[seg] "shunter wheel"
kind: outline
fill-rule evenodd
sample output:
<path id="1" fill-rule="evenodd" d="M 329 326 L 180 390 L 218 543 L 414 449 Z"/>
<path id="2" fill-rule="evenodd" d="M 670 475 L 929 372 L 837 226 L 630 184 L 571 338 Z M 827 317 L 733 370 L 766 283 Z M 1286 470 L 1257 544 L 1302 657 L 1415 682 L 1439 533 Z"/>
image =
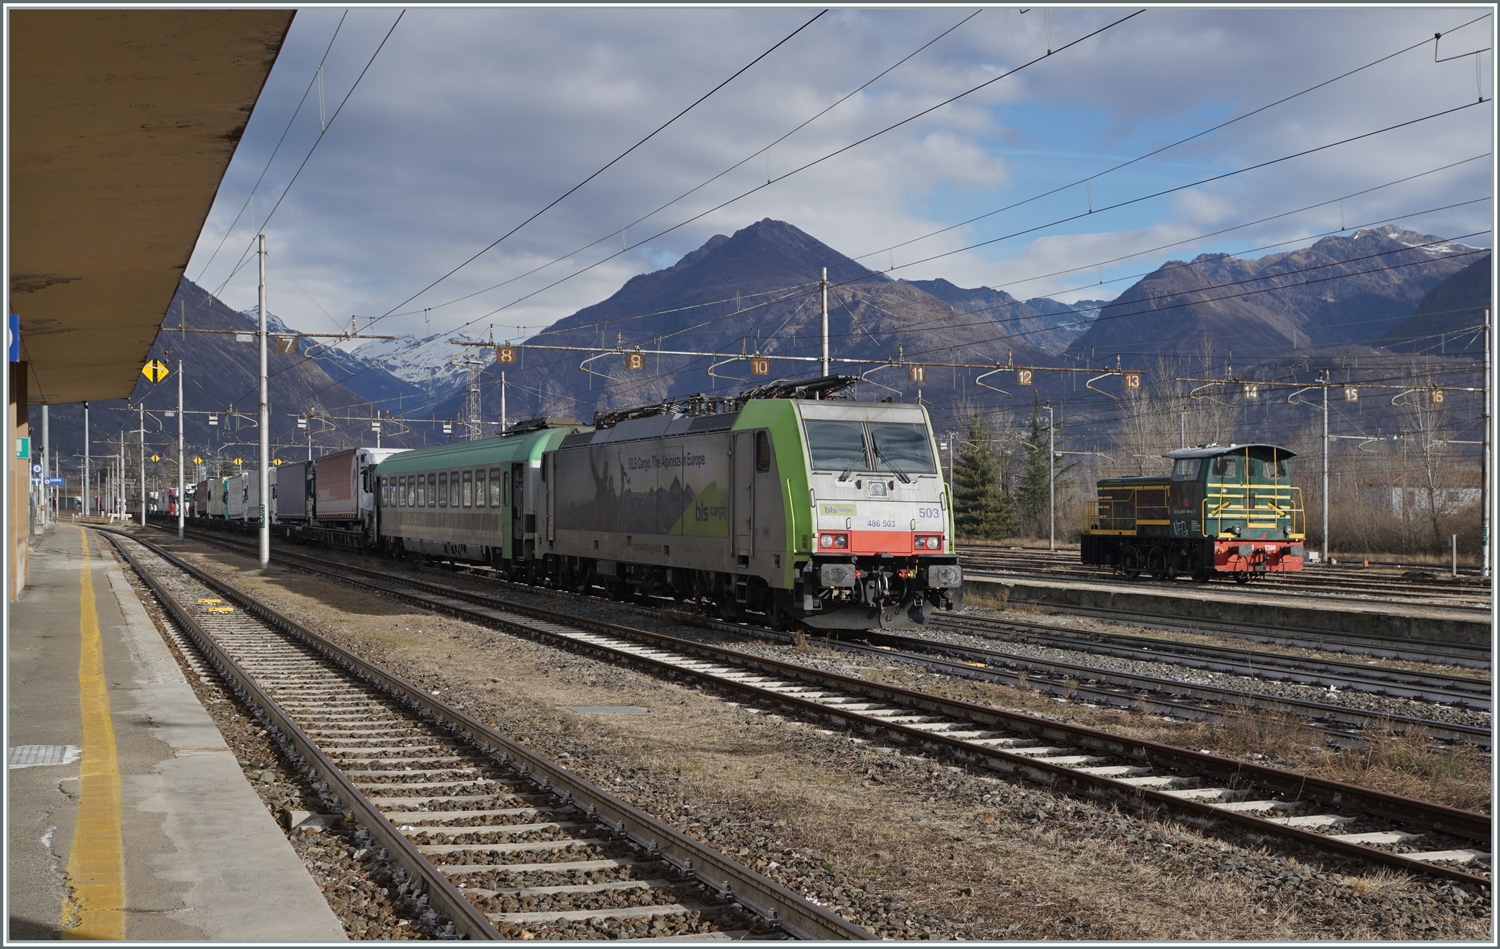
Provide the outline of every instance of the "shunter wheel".
<path id="1" fill-rule="evenodd" d="M 1234 579 L 1237 584 L 1245 584 L 1249 582 L 1251 578 L 1249 571 L 1239 571 L 1234 573 Z"/>
<path id="2" fill-rule="evenodd" d="M 1134 547 L 1126 547 L 1121 553 L 1121 571 L 1128 578 L 1133 579 L 1139 576 L 1141 571 L 1141 566 L 1139 553 Z"/>
<path id="3" fill-rule="evenodd" d="M 1167 579 L 1168 571 L 1165 552 L 1158 548 L 1154 548 L 1149 551 L 1147 559 L 1149 571 L 1154 579 L 1161 580 Z"/>

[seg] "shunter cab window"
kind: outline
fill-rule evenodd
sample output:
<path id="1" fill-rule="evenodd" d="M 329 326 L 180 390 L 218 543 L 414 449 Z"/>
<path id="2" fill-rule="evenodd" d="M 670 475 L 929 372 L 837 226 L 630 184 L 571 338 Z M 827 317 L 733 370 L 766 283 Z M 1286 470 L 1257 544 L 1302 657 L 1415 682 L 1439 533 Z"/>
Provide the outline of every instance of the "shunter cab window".
<path id="1" fill-rule="evenodd" d="M 857 422 L 806 420 L 805 427 L 812 467 L 816 469 L 841 471 L 847 469 L 866 471 L 870 470 L 865 443 L 863 425 Z"/>
<path id="2" fill-rule="evenodd" d="M 1176 459 L 1172 474 L 1172 481 L 1191 481 L 1197 479 L 1200 468 L 1201 460 L 1196 458 Z"/>
<path id="3" fill-rule="evenodd" d="M 474 476 L 475 480 L 474 501 L 476 507 L 485 507 L 487 498 L 486 489 L 486 473 L 484 469 L 475 470 Z"/>
<path id="4" fill-rule="evenodd" d="M 462 500 L 463 506 L 467 508 L 473 506 L 473 481 L 472 472 L 464 471 L 462 477 Z"/>
<path id="5" fill-rule="evenodd" d="M 502 499 L 501 495 L 503 484 L 500 469 L 496 468 L 489 471 L 489 490 L 490 506 L 498 508 L 502 506 Z"/>
<path id="6" fill-rule="evenodd" d="M 1213 467 L 1213 475 L 1223 481 L 1237 481 L 1240 477 L 1239 457 L 1227 455 L 1215 459 Z"/>
<path id="7" fill-rule="evenodd" d="M 936 469 L 931 451 L 926 426 L 912 423 L 871 423 L 869 427 L 876 458 L 878 471 L 898 471 L 906 473 L 934 473 Z"/>

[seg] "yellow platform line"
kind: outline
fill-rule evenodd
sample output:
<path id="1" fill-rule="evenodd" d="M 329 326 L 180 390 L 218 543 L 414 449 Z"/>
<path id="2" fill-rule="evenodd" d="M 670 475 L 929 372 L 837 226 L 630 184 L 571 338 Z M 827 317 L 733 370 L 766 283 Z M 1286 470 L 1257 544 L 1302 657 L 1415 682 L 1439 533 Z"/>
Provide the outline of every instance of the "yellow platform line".
<path id="1" fill-rule="evenodd" d="M 66 939 L 115 940 L 124 939 L 124 868 L 121 822 L 121 782 L 108 692 L 104 673 L 102 640 L 98 621 L 87 532 L 80 528 L 82 543 L 79 684 L 82 736 L 80 798 L 72 847 L 67 868 L 69 895 L 63 907 L 62 937 Z"/>

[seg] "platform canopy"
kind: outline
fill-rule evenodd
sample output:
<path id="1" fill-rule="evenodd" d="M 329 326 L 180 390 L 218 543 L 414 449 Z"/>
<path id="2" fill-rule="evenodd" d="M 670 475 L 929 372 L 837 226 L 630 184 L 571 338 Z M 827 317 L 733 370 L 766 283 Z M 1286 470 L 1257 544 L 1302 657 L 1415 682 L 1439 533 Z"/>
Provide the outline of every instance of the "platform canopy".
<path id="1" fill-rule="evenodd" d="M 136 9 L 8 10 L 9 134 L 9 312 L 19 314 L 29 402 L 55 404 L 128 397 L 178 286 L 216 193 L 292 21 L 293 10 Z"/>

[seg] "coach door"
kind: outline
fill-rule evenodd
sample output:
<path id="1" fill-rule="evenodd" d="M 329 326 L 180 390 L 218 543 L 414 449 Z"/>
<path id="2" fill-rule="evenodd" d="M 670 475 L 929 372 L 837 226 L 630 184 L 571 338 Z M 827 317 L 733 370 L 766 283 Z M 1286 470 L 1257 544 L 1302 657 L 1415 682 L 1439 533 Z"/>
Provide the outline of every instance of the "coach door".
<path id="1" fill-rule="evenodd" d="M 524 514 L 526 507 L 524 498 L 525 464 L 514 464 L 510 466 L 511 476 L 511 515 L 512 557 L 519 557 L 523 548 L 525 527 Z"/>
<path id="2" fill-rule="evenodd" d="M 736 554 L 741 557 L 753 556 L 754 550 L 754 519 L 755 432 L 735 432 L 732 455 L 734 496 L 734 501 L 732 514 L 734 519 L 734 545 Z"/>

